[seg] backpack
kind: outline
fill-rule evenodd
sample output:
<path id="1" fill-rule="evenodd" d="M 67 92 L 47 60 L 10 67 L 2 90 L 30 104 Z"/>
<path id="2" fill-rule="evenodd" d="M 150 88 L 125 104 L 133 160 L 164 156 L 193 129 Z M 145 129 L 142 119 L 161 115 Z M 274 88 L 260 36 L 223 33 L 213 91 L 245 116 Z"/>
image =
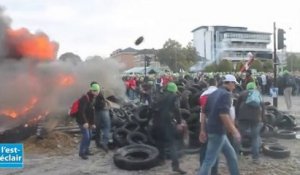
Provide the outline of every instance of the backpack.
<path id="1" fill-rule="evenodd" d="M 248 93 L 248 95 L 245 103 L 247 104 L 245 105 L 248 105 L 252 107 L 260 107 L 260 105 L 262 101 L 261 95 L 260 95 L 259 91 L 255 90 L 250 90 Z"/>
<path id="2" fill-rule="evenodd" d="M 79 109 L 80 99 L 84 96 L 86 97 L 89 102 L 89 96 L 85 94 L 86 95 L 84 95 L 80 98 L 73 102 L 73 103 L 70 109 L 69 110 L 68 115 L 73 118 L 75 118 L 77 116 Z"/>
<path id="3" fill-rule="evenodd" d="M 286 86 L 293 86 L 295 83 L 294 79 L 292 78 L 294 77 L 288 76 L 286 79 Z"/>

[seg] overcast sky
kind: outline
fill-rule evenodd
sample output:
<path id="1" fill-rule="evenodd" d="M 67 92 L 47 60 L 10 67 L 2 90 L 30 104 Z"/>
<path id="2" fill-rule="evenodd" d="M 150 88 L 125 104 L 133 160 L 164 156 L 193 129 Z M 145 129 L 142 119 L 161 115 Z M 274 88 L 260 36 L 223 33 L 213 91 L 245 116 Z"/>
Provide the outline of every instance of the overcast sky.
<path id="1" fill-rule="evenodd" d="M 179 41 L 182 45 L 186 45 L 193 37 L 191 31 L 196 28 L 202 25 L 223 25 L 244 26 L 252 30 L 268 32 L 273 32 L 273 21 L 277 21 L 277 26 L 286 29 L 286 43 L 288 51 L 296 51 L 300 52 L 300 9 L 299 2 L 295 0 L 276 1 L 264 0 L 164 0 L 1 0 L 0 5 L 6 9 L 4 13 L 12 18 L 12 28 L 26 27 L 33 32 L 41 30 L 49 35 L 50 39 L 57 41 L 60 44 L 59 55 L 65 52 L 73 52 L 84 58 L 91 55 L 98 55 L 106 57 L 113 51 L 119 48 L 133 47 L 138 49 L 147 48 L 161 48 L 166 40 L 169 38 Z M 134 47 L 134 40 L 142 34 L 145 38 L 145 42 L 138 47 Z"/>

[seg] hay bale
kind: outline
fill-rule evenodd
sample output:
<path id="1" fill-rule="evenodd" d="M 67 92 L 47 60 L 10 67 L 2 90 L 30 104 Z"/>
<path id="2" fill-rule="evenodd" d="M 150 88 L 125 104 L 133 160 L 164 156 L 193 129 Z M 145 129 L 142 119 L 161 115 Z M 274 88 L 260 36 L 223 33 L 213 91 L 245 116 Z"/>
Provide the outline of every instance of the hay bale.
<path id="1" fill-rule="evenodd" d="M 62 132 L 56 131 L 50 133 L 43 139 L 37 139 L 36 136 L 33 136 L 28 139 L 24 142 L 24 148 L 25 152 L 32 153 L 46 153 L 51 155 L 64 154 L 64 155 L 71 154 L 72 151 L 76 145 L 76 144 L 72 136 Z"/>

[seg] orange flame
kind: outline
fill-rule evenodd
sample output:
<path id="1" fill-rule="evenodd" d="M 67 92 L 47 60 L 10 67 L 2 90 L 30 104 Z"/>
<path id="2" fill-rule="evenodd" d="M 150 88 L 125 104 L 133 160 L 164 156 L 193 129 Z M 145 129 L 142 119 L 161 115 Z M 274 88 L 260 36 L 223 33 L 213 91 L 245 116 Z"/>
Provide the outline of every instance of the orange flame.
<path id="1" fill-rule="evenodd" d="M 58 47 L 58 44 L 54 42 L 50 42 L 48 37 L 47 35 L 43 33 L 39 33 L 34 35 L 30 33 L 27 29 L 23 28 L 16 30 L 9 29 L 7 32 L 7 37 L 10 48 L 11 54 L 14 56 L 24 57 L 34 59 L 40 60 L 47 61 L 55 59 Z"/>
<path id="2" fill-rule="evenodd" d="M 8 116 L 12 118 L 16 118 L 21 115 L 24 115 L 25 114 L 33 108 L 36 104 L 38 100 L 36 97 L 33 97 L 30 101 L 28 105 L 24 107 L 20 110 L 7 109 L 1 110 L 0 109 L 0 114 L 2 114 Z"/>
<path id="3" fill-rule="evenodd" d="M 58 80 L 58 84 L 61 86 L 66 87 L 73 85 L 75 81 L 74 77 L 70 75 L 61 75 Z"/>

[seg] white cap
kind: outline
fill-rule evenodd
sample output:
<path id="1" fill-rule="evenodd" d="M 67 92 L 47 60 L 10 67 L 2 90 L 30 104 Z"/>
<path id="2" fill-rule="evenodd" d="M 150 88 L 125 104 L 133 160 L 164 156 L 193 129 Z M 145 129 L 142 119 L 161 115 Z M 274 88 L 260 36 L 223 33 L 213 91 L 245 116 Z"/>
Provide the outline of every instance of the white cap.
<path id="1" fill-rule="evenodd" d="M 230 74 L 226 74 L 228 75 L 225 75 L 225 80 L 224 78 L 223 82 L 236 82 L 234 83 L 239 84 L 237 81 L 235 76 Z"/>

